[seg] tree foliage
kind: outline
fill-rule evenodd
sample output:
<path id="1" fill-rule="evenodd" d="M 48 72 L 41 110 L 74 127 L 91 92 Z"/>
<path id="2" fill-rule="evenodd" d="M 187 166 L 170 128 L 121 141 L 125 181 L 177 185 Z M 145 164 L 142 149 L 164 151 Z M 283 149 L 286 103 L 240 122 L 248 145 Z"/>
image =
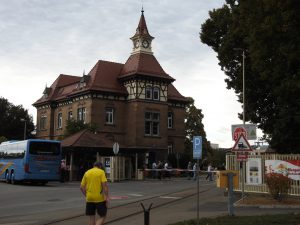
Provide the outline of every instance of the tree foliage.
<path id="1" fill-rule="evenodd" d="M 204 116 L 201 109 L 197 109 L 195 105 L 194 104 L 194 99 L 190 97 L 189 102 L 186 107 L 185 131 L 185 137 L 186 135 L 185 144 L 185 151 L 192 159 L 192 154 L 193 150 L 192 141 L 194 136 L 202 136 L 202 149 L 203 157 L 206 157 L 208 154 L 208 152 L 211 152 L 210 142 L 207 140 L 206 135 L 202 121 L 204 117 Z"/>
<path id="2" fill-rule="evenodd" d="M 211 47 L 217 53 L 220 67 L 228 77 L 225 79 L 228 89 L 234 89 L 238 97 L 238 101 L 242 102 L 242 93 L 243 89 L 242 74 L 242 52 L 238 52 L 236 48 L 244 50 L 245 54 L 245 120 L 257 124 L 263 131 L 266 139 L 274 149 L 282 153 L 300 153 L 300 144 L 299 140 L 300 134 L 300 56 L 300 1 L 296 0 L 288 0 L 284 1 L 276 0 L 227 0 L 225 5 L 221 8 L 210 11 L 209 14 L 210 18 L 202 25 L 200 35 L 201 41 Z M 242 118 L 241 113 L 238 117 Z"/>
<path id="3" fill-rule="evenodd" d="M 83 122 L 85 121 L 79 120 L 69 119 L 71 120 L 67 120 L 66 129 L 64 135 L 66 137 L 67 137 L 80 131 L 86 129 L 91 130 L 89 131 L 95 132 L 97 128 L 96 129 L 96 125 L 92 124 L 87 124 Z"/>
<path id="4" fill-rule="evenodd" d="M 26 138 L 30 138 L 32 136 L 31 133 L 34 129 L 33 118 L 28 114 L 28 110 L 25 110 L 22 105 L 14 105 L 7 100 L 7 99 L 0 97 L 0 135 L 3 139 L 12 140 L 20 140 L 24 138 L 25 120 L 26 122 Z"/>

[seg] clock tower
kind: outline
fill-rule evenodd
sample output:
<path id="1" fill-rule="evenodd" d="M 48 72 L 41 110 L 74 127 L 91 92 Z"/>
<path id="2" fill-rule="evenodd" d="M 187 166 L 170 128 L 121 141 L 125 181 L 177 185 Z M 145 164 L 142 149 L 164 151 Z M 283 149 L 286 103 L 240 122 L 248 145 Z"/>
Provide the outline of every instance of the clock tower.
<path id="1" fill-rule="evenodd" d="M 132 54 L 140 53 L 153 54 L 151 46 L 151 43 L 154 38 L 149 34 L 146 23 L 144 15 L 144 11 L 143 8 L 141 12 L 142 12 L 139 23 L 134 36 L 130 38 L 133 42 L 133 50 Z"/>

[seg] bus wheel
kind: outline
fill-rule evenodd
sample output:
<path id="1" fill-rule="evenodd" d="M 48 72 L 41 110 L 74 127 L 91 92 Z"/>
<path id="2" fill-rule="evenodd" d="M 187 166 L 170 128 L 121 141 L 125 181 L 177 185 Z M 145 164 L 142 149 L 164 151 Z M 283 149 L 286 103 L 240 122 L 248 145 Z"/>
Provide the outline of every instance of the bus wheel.
<path id="1" fill-rule="evenodd" d="M 10 180 L 11 184 L 16 184 L 16 182 L 14 178 L 15 176 L 13 171 L 11 174 L 11 176 Z"/>
<path id="2" fill-rule="evenodd" d="M 5 179 L 6 183 L 9 183 L 10 179 L 9 178 L 9 172 L 7 170 L 5 174 Z"/>

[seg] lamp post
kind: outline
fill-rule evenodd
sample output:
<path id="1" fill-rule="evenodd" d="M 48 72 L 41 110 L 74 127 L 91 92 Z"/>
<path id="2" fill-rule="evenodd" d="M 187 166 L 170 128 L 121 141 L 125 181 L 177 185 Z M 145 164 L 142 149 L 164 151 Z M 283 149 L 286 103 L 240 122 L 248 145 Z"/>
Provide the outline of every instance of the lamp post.
<path id="1" fill-rule="evenodd" d="M 23 138 L 25 141 L 26 137 L 26 127 L 27 123 L 26 125 L 26 119 L 21 119 L 21 122 L 24 122 L 24 138 Z"/>
<path id="2" fill-rule="evenodd" d="M 242 90 L 243 100 L 243 126 L 245 130 L 245 53 L 244 49 L 240 48 L 234 48 L 234 50 L 238 51 L 242 51 L 242 72 L 243 86 Z M 245 170 L 244 172 L 245 167 L 245 163 L 243 160 L 242 165 L 242 201 L 244 198 L 244 182 L 245 184 L 244 178 L 245 180 L 244 176 Z"/>

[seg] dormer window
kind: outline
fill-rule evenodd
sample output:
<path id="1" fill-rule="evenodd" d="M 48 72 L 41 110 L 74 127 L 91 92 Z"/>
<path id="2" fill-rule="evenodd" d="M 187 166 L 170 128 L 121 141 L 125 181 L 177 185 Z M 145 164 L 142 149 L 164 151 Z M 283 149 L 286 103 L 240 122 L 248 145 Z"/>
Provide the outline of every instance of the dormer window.
<path id="1" fill-rule="evenodd" d="M 81 78 L 79 83 L 77 87 L 80 89 L 81 89 L 86 86 L 88 81 L 89 81 L 90 76 L 88 75 L 83 75 Z"/>
<path id="2" fill-rule="evenodd" d="M 152 88 L 150 87 L 146 87 L 146 94 L 145 92 L 146 99 L 152 99 Z"/>
<path id="3" fill-rule="evenodd" d="M 159 88 L 155 87 L 153 89 L 153 100 L 159 100 L 159 95 L 160 97 L 159 92 L 160 92 Z"/>
<path id="4" fill-rule="evenodd" d="M 46 86 L 43 92 L 43 98 L 47 98 L 49 96 L 51 89 L 52 88 L 49 88 Z"/>
<path id="5" fill-rule="evenodd" d="M 160 99 L 160 89 L 157 87 L 148 87 L 150 86 L 146 87 L 145 92 L 145 97 L 146 99 L 159 101 Z"/>

